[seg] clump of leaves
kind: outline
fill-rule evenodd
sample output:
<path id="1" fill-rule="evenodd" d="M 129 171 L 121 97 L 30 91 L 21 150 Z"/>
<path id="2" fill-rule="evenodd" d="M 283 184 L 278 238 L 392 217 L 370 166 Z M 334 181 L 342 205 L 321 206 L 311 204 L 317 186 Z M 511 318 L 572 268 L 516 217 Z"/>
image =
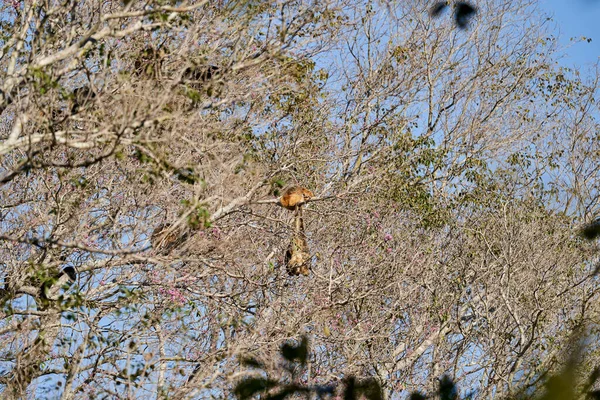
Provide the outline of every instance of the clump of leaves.
<path id="1" fill-rule="evenodd" d="M 210 214 L 208 210 L 201 205 L 197 205 L 193 213 L 191 213 L 188 217 L 187 223 L 191 228 L 196 229 L 201 228 L 199 227 L 209 228 L 211 227 Z"/>
<path id="2" fill-rule="evenodd" d="M 210 228 L 212 225 L 210 221 L 210 214 L 207 208 L 202 204 L 197 204 L 193 201 L 184 199 L 180 201 L 182 205 L 187 208 L 194 208 L 187 216 L 187 224 L 190 228 L 195 229 L 206 228 Z"/>

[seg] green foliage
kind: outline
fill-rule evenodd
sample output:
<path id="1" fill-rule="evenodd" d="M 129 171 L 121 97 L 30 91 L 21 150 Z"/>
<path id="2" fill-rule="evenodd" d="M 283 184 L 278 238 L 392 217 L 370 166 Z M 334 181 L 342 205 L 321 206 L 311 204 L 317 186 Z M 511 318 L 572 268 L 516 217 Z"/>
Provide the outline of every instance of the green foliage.
<path id="1" fill-rule="evenodd" d="M 73 177 L 70 179 L 70 183 L 75 187 L 81 189 L 86 187 L 89 183 L 89 182 L 85 176 L 76 176 L 78 177 Z"/>
<path id="2" fill-rule="evenodd" d="M 195 229 L 202 228 L 200 227 L 208 228 L 212 226 L 210 220 L 210 214 L 207 208 L 202 204 L 197 204 L 193 201 L 184 199 L 180 202 L 185 208 L 194 208 L 187 216 L 187 223 L 190 228 Z"/>
<path id="3" fill-rule="evenodd" d="M 134 155 L 134 156 L 139 162 L 143 164 L 152 162 L 152 158 L 147 154 L 139 149 L 136 149 Z"/>
<path id="4" fill-rule="evenodd" d="M 193 104 L 196 104 L 201 102 L 203 97 L 202 98 L 202 94 L 198 91 L 190 88 L 185 89 L 185 94 L 191 101 L 192 99 Z"/>
<path id="5" fill-rule="evenodd" d="M 34 85 L 41 95 L 48 93 L 52 89 L 60 87 L 58 83 L 55 79 L 40 68 L 31 68 L 30 71 L 32 78 L 33 76 Z"/>
<path id="6" fill-rule="evenodd" d="M 270 184 L 270 188 L 269 193 L 270 194 L 274 196 L 280 196 L 281 192 L 281 190 L 285 185 L 285 180 L 279 177 L 275 177 L 271 180 Z"/>
<path id="7" fill-rule="evenodd" d="M 199 204 L 195 209 L 194 212 L 190 214 L 187 221 L 189 226 L 193 228 L 197 228 L 201 226 L 205 228 L 211 227 L 210 214 L 208 210 Z"/>

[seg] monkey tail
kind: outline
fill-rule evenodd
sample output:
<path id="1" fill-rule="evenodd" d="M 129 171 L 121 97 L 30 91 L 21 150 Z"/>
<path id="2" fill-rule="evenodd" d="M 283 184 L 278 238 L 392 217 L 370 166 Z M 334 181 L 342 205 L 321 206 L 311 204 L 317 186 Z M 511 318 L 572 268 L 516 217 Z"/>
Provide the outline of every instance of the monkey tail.
<path id="1" fill-rule="evenodd" d="M 302 205 L 296 205 L 295 208 L 296 215 L 295 216 L 295 231 L 296 237 L 300 237 L 303 236 L 304 232 L 304 227 L 302 213 Z"/>
<path id="2" fill-rule="evenodd" d="M 294 230 L 287 250 L 284 257 L 284 261 L 289 275 L 293 276 L 300 275 L 308 275 L 310 267 L 310 257 L 303 222 L 301 204 L 299 204 L 294 207 L 295 214 L 294 221 Z"/>

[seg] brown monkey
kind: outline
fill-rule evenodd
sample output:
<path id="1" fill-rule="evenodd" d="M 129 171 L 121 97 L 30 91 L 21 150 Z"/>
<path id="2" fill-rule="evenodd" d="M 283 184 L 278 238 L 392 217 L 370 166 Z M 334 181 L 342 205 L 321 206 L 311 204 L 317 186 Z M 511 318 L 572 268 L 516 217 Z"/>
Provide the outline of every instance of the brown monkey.
<path id="1" fill-rule="evenodd" d="M 311 257 L 308 248 L 302 215 L 301 204 L 297 204 L 295 207 L 296 212 L 295 219 L 295 224 L 294 231 L 291 242 L 285 254 L 285 262 L 288 274 L 292 276 L 303 275 L 309 275 L 310 261 Z M 312 192 L 308 191 L 312 197 Z"/>
<path id="2" fill-rule="evenodd" d="M 279 205 L 289 210 L 296 210 L 296 206 L 300 206 L 304 204 L 308 200 L 309 200 L 314 196 L 313 192 L 305 188 L 298 186 L 292 186 L 285 190 L 279 200 Z"/>

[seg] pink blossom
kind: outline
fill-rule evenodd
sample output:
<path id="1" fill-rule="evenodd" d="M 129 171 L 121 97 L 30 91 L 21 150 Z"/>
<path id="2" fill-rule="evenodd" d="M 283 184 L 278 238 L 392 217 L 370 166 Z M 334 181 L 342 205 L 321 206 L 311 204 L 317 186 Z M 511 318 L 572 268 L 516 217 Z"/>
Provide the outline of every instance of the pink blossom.
<path id="1" fill-rule="evenodd" d="M 182 293 L 178 290 L 174 288 L 167 290 L 167 294 L 171 297 L 171 301 L 172 301 L 179 304 L 184 304 L 186 300 Z"/>
<path id="2" fill-rule="evenodd" d="M 213 236 L 217 239 L 220 239 L 221 237 L 221 231 L 218 227 L 214 227 L 211 232 Z"/>

